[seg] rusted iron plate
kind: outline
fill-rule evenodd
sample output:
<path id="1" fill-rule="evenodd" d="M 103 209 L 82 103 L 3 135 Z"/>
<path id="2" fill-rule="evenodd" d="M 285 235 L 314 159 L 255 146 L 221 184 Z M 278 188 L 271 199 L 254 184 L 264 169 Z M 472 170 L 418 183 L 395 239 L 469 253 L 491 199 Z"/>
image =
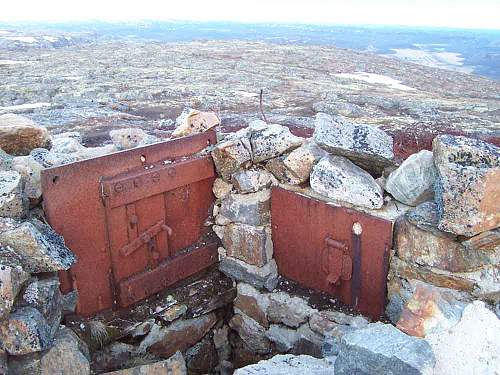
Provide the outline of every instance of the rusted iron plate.
<path id="1" fill-rule="evenodd" d="M 87 315 L 113 307 L 116 300 L 115 280 L 113 275 L 112 260 L 108 243 L 108 227 L 106 217 L 106 210 L 103 202 L 101 181 L 143 168 L 162 163 L 166 160 L 183 162 L 183 158 L 191 155 L 216 142 L 216 136 L 213 131 L 205 133 L 156 144 L 44 170 L 41 177 L 45 213 L 49 223 L 58 232 L 64 236 L 66 243 L 78 257 L 78 261 L 68 273 L 61 274 L 61 288 L 65 293 L 75 288 L 79 291 L 78 314 Z M 136 201 L 133 208 L 124 204 L 124 215 L 130 217 L 136 215 L 147 217 L 148 211 L 153 203 L 167 204 L 170 191 L 164 200 L 161 193 L 151 197 L 151 201 Z M 129 226 L 125 234 L 127 241 L 143 232 L 156 223 L 159 219 L 153 222 L 137 223 L 136 227 Z M 214 177 L 194 183 L 194 186 L 210 184 Z M 203 204 L 206 208 L 206 200 L 213 199 L 210 193 Z M 165 223 L 170 226 L 168 213 L 165 218 Z M 159 236 L 166 235 L 164 231 Z M 185 188 L 181 187 L 172 191 Z"/>
<path id="2" fill-rule="evenodd" d="M 351 306 L 360 312 L 374 319 L 379 319 L 382 315 L 385 307 L 387 267 L 389 254 L 392 242 L 392 222 L 351 209 L 333 206 L 321 201 L 281 188 L 273 188 L 271 201 L 274 254 L 278 267 L 279 274 L 309 288 L 322 291 L 339 298 L 343 303 Z"/>
<path id="3" fill-rule="evenodd" d="M 126 307 L 151 295 L 160 291 L 165 288 L 170 286 L 181 280 L 193 275 L 215 263 L 218 259 L 217 250 L 217 244 L 210 244 L 178 256 L 171 261 L 164 262 L 153 270 L 135 275 L 119 283 L 119 296 L 122 306 Z"/>

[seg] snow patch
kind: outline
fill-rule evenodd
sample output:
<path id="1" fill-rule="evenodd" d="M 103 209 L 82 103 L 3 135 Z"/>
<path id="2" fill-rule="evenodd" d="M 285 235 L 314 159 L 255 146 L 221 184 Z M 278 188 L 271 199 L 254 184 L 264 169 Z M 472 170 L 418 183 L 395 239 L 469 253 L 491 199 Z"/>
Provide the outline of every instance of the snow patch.
<path id="1" fill-rule="evenodd" d="M 56 42 L 58 39 L 57 37 L 45 36 L 42 38 L 52 43 Z"/>
<path id="2" fill-rule="evenodd" d="M 10 37 L 2 37 L 2 38 L 7 40 L 18 41 L 26 43 L 30 43 L 30 44 L 38 42 L 37 41 L 37 39 L 33 37 L 14 36 Z"/>
<path id="3" fill-rule="evenodd" d="M 9 111 L 28 110 L 35 109 L 44 107 L 52 105 L 50 103 L 42 102 L 39 103 L 30 103 L 18 105 L 9 106 L 1 107 L 0 108 L 1 111 Z"/>
<path id="4" fill-rule="evenodd" d="M 0 66 L 3 65 L 12 65 L 25 64 L 32 63 L 32 61 L 20 60 L 0 60 Z"/>
<path id="5" fill-rule="evenodd" d="M 258 97 L 259 95 L 258 93 L 254 93 L 243 91 L 235 91 L 235 94 L 243 97 L 248 98 Z"/>
<path id="6" fill-rule="evenodd" d="M 411 91 L 415 90 L 415 89 L 405 85 L 401 84 L 401 81 L 399 81 L 387 76 L 372 73 L 360 72 L 356 72 L 354 73 L 344 73 L 334 74 L 334 76 L 341 78 L 345 78 L 349 79 L 358 80 L 373 84 L 381 84 L 386 85 L 394 89 L 406 91 Z"/>
<path id="7" fill-rule="evenodd" d="M 471 73 L 474 71 L 473 67 L 464 66 L 464 59 L 460 53 L 448 52 L 443 50 L 437 51 L 430 51 L 419 49 L 413 49 L 408 48 L 404 49 L 392 49 L 395 54 L 384 55 L 390 57 L 395 57 L 402 60 L 408 61 L 422 65 L 438 68 L 462 72 L 465 73 Z"/>

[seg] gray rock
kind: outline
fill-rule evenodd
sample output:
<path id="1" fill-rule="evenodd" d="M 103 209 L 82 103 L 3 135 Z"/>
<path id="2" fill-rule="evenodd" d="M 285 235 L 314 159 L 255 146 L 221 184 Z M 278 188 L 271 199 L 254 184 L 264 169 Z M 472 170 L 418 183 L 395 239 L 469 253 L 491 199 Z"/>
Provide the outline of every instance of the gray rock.
<path id="1" fill-rule="evenodd" d="M 149 135 L 142 130 L 138 128 L 127 128 L 125 129 L 112 130 L 109 134 L 113 143 L 118 150 L 124 150 L 141 146 L 157 142 L 158 140 L 156 137 Z"/>
<path id="2" fill-rule="evenodd" d="M 226 140 L 217 144 L 211 153 L 216 168 L 219 175 L 226 180 L 229 181 L 233 173 L 239 170 L 240 168 L 250 164 L 252 157 L 252 151 L 249 138 L 249 132 L 247 129 L 243 129 L 228 137 Z"/>
<path id="3" fill-rule="evenodd" d="M 335 363 L 335 375 L 350 374 L 395 374 L 405 375 L 414 374 L 431 374 L 435 361 L 433 352 L 429 344 L 425 341 L 405 334 L 390 324 L 372 323 L 368 327 L 349 333 L 341 338 L 339 354 Z"/>
<path id="4" fill-rule="evenodd" d="M 259 323 L 263 327 L 267 328 L 269 324 L 267 317 L 267 311 L 269 304 L 269 294 L 259 292 L 259 291 L 252 286 L 248 284 L 240 282 L 237 286 L 237 295 L 234 301 L 234 309 L 240 311 Z"/>
<path id="5" fill-rule="evenodd" d="M 257 127 L 256 129 L 252 129 L 251 143 L 253 154 L 253 162 L 258 163 L 278 156 L 288 151 L 298 147 L 302 144 L 303 140 L 302 138 L 294 136 L 288 127 L 275 124 L 268 124 L 270 125 Z"/>
<path id="6" fill-rule="evenodd" d="M 293 354 L 305 354 L 313 356 L 317 358 L 322 358 L 322 349 L 324 342 L 324 337 L 316 332 L 312 331 L 306 322 L 297 329 L 298 339 L 293 349 Z"/>
<path id="7" fill-rule="evenodd" d="M 30 154 L 33 158 L 45 168 L 63 165 L 75 162 L 81 159 L 77 153 L 69 154 L 52 152 L 46 149 L 41 148 L 33 149 Z"/>
<path id="8" fill-rule="evenodd" d="M 0 252 L 0 262 L 7 262 L 6 264 L 16 263 L 21 264 L 26 271 L 33 273 L 50 272 L 69 269 L 76 261 L 74 254 L 65 246 L 63 238 L 56 233 L 48 226 L 36 220 L 21 223 L 8 219 L 2 219 L 0 222 L 0 242 L 4 247 Z"/>
<path id="9" fill-rule="evenodd" d="M 232 278 L 252 285 L 257 288 L 265 288 L 271 291 L 276 287 L 278 280 L 277 265 L 273 258 L 265 266 L 261 267 L 253 266 L 234 258 L 221 254 L 219 268 L 223 273 Z"/>
<path id="10" fill-rule="evenodd" d="M 261 354 L 270 352 L 270 342 L 266 335 L 266 330 L 251 318 L 243 314 L 235 314 L 229 323 L 229 327 L 236 331 L 240 337 L 250 349 Z"/>
<path id="11" fill-rule="evenodd" d="M 76 131 L 70 131 L 68 132 L 64 132 L 56 134 L 54 134 L 51 136 L 54 141 L 54 139 L 67 138 L 71 138 L 76 140 L 81 144 L 83 140 L 81 133 L 80 133 Z"/>
<path id="12" fill-rule="evenodd" d="M 353 124 L 340 116 L 332 116 L 322 113 L 317 113 L 315 120 L 315 130 L 313 136 L 314 141 L 327 151 L 331 153 L 347 157 L 366 170 L 373 171 L 380 174 L 384 168 L 392 164 L 394 156 L 393 151 L 393 141 L 392 137 L 380 129 L 369 125 Z"/>
<path id="13" fill-rule="evenodd" d="M 15 303 L 15 308 L 26 307 L 32 307 L 37 309 L 44 317 L 47 323 L 50 328 L 50 332 L 52 336 L 57 332 L 62 316 L 63 303 L 62 294 L 59 288 L 60 285 L 58 276 L 49 274 L 33 278 L 29 281 L 18 298 Z"/>
<path id="14" fill-rule="evenodd" d="M 500 194 L 500 148 L 488 143 L 464 137 L 445 135 L 434 138 L 433 147 L 435 164 L 438 171 L 438 177 L 436 185 L 435 199 L 438 206 L 439 218 L 439 228 L 444 231 L 452 232 L 458 235 L 473 236 L 477 234 L 500 226 L 500 206 L 497 201 Z"/>
<path id="15" fill-rule="evenodd" d="M 432 152 L 425 150 L 412 155 L 405 160 L 398 169 L 392 172 L 387 179 L 385 185 L 385 190 L 391 194 L 395 199 L 407 205 L 414 206 L 433 198 L 434 190 L 434 185 L 437 173 L 434 165 Z"/>
<path id="16" fill-rule="evenodd" d="M 11 114 L 0 115 L 0 148 L 9 154 L 14 155 L 28 155 L 32 149 L 40 147 L 48 147 L 50 144 L 50 137 L 46 128 L 38 125 L 28 118 L 19 115 Z"/>
<path id="17" fill-rule="evenodd" d="M 327 319 L 340 325 L 350 326 L 357 329 L 366 327 L 370 323 L 367 319 L 359 315 L 355 316 L 346 314 L 339 311 L 333 311 L 325 310 L 320 313 Z"/>
<path id="18" fill-rule="evenodd" d="M 52 343 L 53 335 L 51 335 L 51 330 L 41 313 L 37 310 L 31 307 L 25 307 L 17 310 L 10 314 L 9 318 L 0 323 L 0 348 L 6 351 L 11 355 L 22 355 L 41 351 L 47 349 Z"/>
<path id="19" fill-rule="evenodd" d="M 24 218 L 27 214 L 28 208 L 28 200 L 24 192 L 24 181 L 22 178 L 20 173 L 16 171 L 0 171 L 0 217 L 10 217 L 18 219 Z"/>
<path id="20" fill-rule="evenodd" d="M 291 350 L 295 345 L 299 337 L 297 330 L 288 328 L 277 324 L 272 324 L 269 328 L 266 333 L 267 338 L 275 344 L 277 351 L 281 353 L 285 353 Z"/>
<path id="21" fill-rule="evenodd" d="M 232 175 L 232 182 L 239 193 L 253 193 L 263 189 L 271 187 L 275 181 L 272 175 L 268 172 L 264 170 L 242 170 Z"/>
<path id="22" fill-rule="evenodd" d="M 10 312 L 16 297 L 25 282 L 29 279 L 30 275 L 19 266 L 13 267 L 6 265 L 0 265 L 0 320 L 7 316 Z"/>
<path id="23" fill-rule="evenodd" d="M 204 132 L 209 130 L 220 124 L 220 120 L 214 112 L 202 112 L 190 108 L 186 108 L 176 120 L 176 127 L 170 136 L 173 138 L 181 137 Z"/>
<path id="24" fill-rule="evenodd" d="M 269 221 L 270 215 L 270 200 L 271 194 L 270 190 L 266 189 L 255 193 L 243 194 L 231 193 L 227 198 L 223 200 L 221 207 L 220 214 L 233 222 L 257 226 L 265 225 Z"/>
<path id="25" fill-rule="evenodd" d="M 165 360 L 152 363 L 138 366 L 132 368 L 124 369 L 106 373 L 106 374 L 121 375 L 140 375 L 144 374 L 153 375 L 158 374 L 187 375 L 187 369 L 185 361 L 182 354 L 178 351 L 173 355 L 169 358 Z"/>
<path id="26" fill-rule="evenodd" d="M 31 155 L 26 156 L 15 157 L 12 161 L 12 169 L 20 173 L 25 181 L 24 192 L 28 198 L 36 203 L 39 201 L 42 195 L 41 186 L 41 172 L 44 168 L 41 164 L 34 159 Z"/>
<path id="27" fill-rule="evenodd" d="M 57 138 L 53 138 L 52 143 L 51 152 L 67 154 L 74 153 L 81 151 L 85 148 L 78 140 L 73 137 L 59 137 Z"/>
<path id="28" fill-rule="evenodd" d="M 271 232 L 270 228 L 260 227 L 256 227 L 244 224 L 228 224 L 225 228 L 222 242 L 228 256 L 234 257 L 247 263 L 261 267 L 265 265 L 272 258 L 273 250 L 273 245 L 271 239 Z"/>
<path id="29" fill-rule="evenodd" d="M 267 311 L 267 315 L 270 322 L 277 323 L 281 323 L 291 327 L 297 328 L 303 323 L 307 321 L 312 314 L 316 312 L 316 310 L 310 307 L 305 300 L 299 297 L 293 297 L 284 292 L 278 292 L 269 294 L 269 306 Z"/>
<path id="30" fill-rule="evenodd" d="M 383 203 L 383 191 L 370 174 L 360 168 L 344 157 L 338 156 L 327 156 L 319 161 L 314 167 L 310 179 L 310 183 L 312 190 L 333 200 L 371 209 L 378 209 L 382 207 Z"/>
<path id="31" fill-rule="evenodd" d="M 10 155 L 0 148 L 0 170 L 3 171 L 7 171 L 12 169 L 12 162 L 14 158 Z"/>
<path id="32" fill-rule="evenodd" d="M 214 182 L 212 190 L 216 198 L 221 199 L 225 198 L 231 191 L 233 187 L 232 184 L 229 183 L 220 178 L 217 178 Z"/>
<path id="33" fill-rule="evenodd" d="M 299 355 L 297 356 L 288 354 L 286 355 L 277 355 L 268 360 L 263 360 L 255 364 L 243 367 L 244 368 L 237 369 L 234 375 L 252 375 L 256 374 L 275 375 L 303 375 L 307 374 L 322 375 L 333 375 L 333 366 L 325 360 L 321 359 L 318 359 L 308 355 Z"/>

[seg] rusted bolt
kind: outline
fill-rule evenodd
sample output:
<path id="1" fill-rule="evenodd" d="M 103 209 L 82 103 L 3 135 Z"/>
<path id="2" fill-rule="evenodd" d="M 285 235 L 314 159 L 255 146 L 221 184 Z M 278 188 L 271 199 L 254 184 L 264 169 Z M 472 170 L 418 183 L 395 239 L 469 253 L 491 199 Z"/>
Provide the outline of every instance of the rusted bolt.
<path id="1" fill-rule="evenodd" d="M 133 227 L 136 223 L 137 225 L 138 219 L 138 217 L 136 215 L 132 215 L 130 218 L 130 222 Z"/>
<path id="2" fill-rule="evenodd" d="M 160 174 L 156 172 L 156 174 L 155 172 L 152 176 L 152 181 L 156 183 L 160 181 Z"/>
<path id="3" fill-rule="evenodd" d="M 357 236 L 361 235 L 363 230 L 362 226 L 359 222 L 355 222 L 352 227 L 352 232 Z"/>
<path id="4" fill-rule="evenodd" d="M 168 169 L 167 172 L 168 176 L 170 177 L 174 177 L 176 175 L 176 171 L 175 168 L 172 167 Z"/>
<path id="5" fill-rule="evenodd" d="M 116 183 L 114 186 L 114 191 L 117 193 L 121 193 L 123 190 L 123 184 L 121 183 Z"/>

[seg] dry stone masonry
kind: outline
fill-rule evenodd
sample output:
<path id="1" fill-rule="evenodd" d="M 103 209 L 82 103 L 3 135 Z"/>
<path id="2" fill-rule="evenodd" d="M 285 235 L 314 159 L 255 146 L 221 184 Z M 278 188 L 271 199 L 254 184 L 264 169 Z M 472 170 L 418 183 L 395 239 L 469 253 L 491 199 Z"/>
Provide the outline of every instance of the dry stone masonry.
<path id="1" fill-rule="evenodd" d="M 67 270 L 78 261 L 62 238 L 45 223 L 40 206 L 41 199 L 40 174 L 43 169 L 162 141 L 137 128 L 112 130 L 108 146 L 85 148 L 77 131 L 53 135 L 29 119 L 15 115 L 0 115 L 0 206 L 0 373 L 23 374 L 88 374 L 92 373 L 133 374 L 355 374 L 500 374 L 500 150 L 492 144 L 461 136 L 443 135 L 435 137 L 432 150 L 422 150 L 404 160 L 395 159 L 393 138 L 377 127 L 351 122 L 340 115 L 316 114 L 314 135 L 307 139 L 296 136 L 285 126 L 254 120 L 238 132 L 218 135 L 219 143 L 208 148 L 219 176 L 212 185 L 216 202 L 207 224 L 220 239 L 219 264 L 205 273 L 126 310 L 84 318 L 74 314 L 78 293 L 61 294 L 57 271 Z M 340 206 L 386 218 L 393 223 L 393 243 L 389 265 L 385 322 L 374 322 L 339 304 L 335 298 L 306 289 L 282 277 L 273 255 L 271 191 L 278 186 Z M 221 120 L 213 113 L 187 109 L 177 118 L 174 138 L 214 129 Z"/>

